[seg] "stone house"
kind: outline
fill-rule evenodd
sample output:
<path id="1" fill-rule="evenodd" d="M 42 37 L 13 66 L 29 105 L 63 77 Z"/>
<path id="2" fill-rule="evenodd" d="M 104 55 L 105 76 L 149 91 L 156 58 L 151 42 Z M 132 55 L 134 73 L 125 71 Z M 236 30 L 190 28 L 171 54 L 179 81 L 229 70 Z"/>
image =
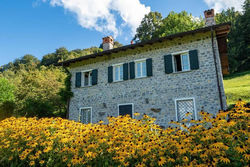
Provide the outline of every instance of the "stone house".
<path id="1" fill-rule="evenodd" d="M 162 126 L 166 126 L 171 120 L 182 120 L 187 112 L 193 113 L 187 119 L 198 119 L 200 109 L 214 114 L 221 109 L 226 109 L 226 99 L 223 86 L 223 79 L 221 61 L 225 61 L 221 55 L 226 55 L 226 49 L 219 49 L 226 46 L 226 36 L 230 27 L 228 23 L 216 25 L 211 21 L 210 17 L 213 17 L 213 10 L 205 11 L 207 22 L 207 26 L 203 28 L 171 35 L 161 38 L 144 42 L 129 45 L 113 49 L 113 38 L 110 36 L 103 38 L 103 52 L 93 54 L 62 62 L 60 64 L 68 68 L 73 77 L 71 79 L 73 96 L 70 100 L 69 109 L 69 119 L 86 123 L 96 123 L 101 120 L 107 121 L 107 116 L 115 116 L 128 114 L 134 117 L 133 113 L 137 112 L 143 114 L 156 118 L 156 123 Z"/>

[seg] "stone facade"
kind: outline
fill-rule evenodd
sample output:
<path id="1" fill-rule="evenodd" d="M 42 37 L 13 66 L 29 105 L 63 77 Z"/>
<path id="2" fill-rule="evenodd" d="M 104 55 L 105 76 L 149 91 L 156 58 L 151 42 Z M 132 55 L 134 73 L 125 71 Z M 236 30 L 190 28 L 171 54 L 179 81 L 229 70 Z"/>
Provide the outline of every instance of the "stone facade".
<path id="1" fill-rule="evenodd" d="M 220 101 L 217 83 L 215 66 L 213 56 L 211 37 L 210 31 L 205 33 L 198 33 L 170 40 L 128 50 L 82 61 L 70 65 L 70 71 L 72 74 L 72 91 L 75 96 L 70 99 L 69 115 L 69 119 L 79 121 L 79 108 L 86 107 L 92 107 L 92 124 L 102 120 L 107 121 L 106 116 L 118 116 L 118 104 L 133 103 L 134 112 L 144 113 L 148 115 L 156 118 L 156 123 L 165 127 L 172 120 L 176 120 L 176 116 L 175 99 L 184 98 L 194 98 L 197 117 L 199 118 L 199 111 L 202 110 L 215 114 L 220 108 Z M 114 64 L 121 63 L 125 63 L 144 58 L 152 58 L 152 62 L 153 76 L 137 79 L 131 79 L 124 81 L 108 83 L 108 67 Z M 198 49 L 199 69 L 189 71 L 166 74 L 164 68 L 164 55 L 187 50 L 193 50 Z M 75 88 L 75 73 L 90 69 L 98 69 L 98 84 L 94 86 Z M 226 100 L 224 92 L 220 62 L 218 48 L 216 38 L 214 43 L 219 79 L 223 105 L 226 109 Z M 158 112 L 154 111 L 156 108 Z"/>

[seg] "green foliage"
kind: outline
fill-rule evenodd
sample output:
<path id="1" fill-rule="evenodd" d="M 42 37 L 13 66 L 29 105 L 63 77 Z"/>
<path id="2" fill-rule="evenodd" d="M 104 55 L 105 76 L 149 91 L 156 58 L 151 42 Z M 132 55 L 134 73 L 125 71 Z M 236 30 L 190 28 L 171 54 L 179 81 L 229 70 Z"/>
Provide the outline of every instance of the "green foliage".
<path id="1" fill-rule="evenodd" d="M 204 21 L 200 18 L 196 18 L 191 15 L 193 14 L 189 14 L 185 11 L 179 12 L 181 13 L 176 13 L 172 11 L 172 12 L 169 13 L 167 17 L 163 18 L 161 14 L 157 12 L 151 12 L 143 18 L 143 19 L 139 27 L 137 28 L 134 40 L 138 39 L 140 41 L 144 41 L 156 38 L 163 37 L 168 35 L 177 33 L 191 30 L 205 26 L 204 25 Z"/>
<path id="2" fill-rule="evenodd" d="M 215 17 L 215 20 L 217 24 L 219 24 L 229 22 L 231 23 L 231 26 L 234 26 L 237 19 L 240 15 L 240 12 L 234 10 L 236 9 L 233 7 L 226 10 L 224 10 L 220 13 L 217 13 Z"/>
<path id="3" fill-rule="evenodd" d="M 152 39 L 159 37 L 159 35 L 155 32 L 159 32 L 158 31 L 162 24 L 162 17 L 161 13 L 155 12 L 150 12 L 149 14 L 145 15 L 145 16 L 141 22 L 140 26 L 137 28 L 135 36 L 133 40 L 139 39 L 140 41 L 144 41 Z"/>
<path id="4" fill-rule="evenodd" d="M 203 22 L 202 18 L 196 18 L 191 15 L 193 14 L 189 14 L 185 11 L 179 12 L 181 13 L 176 13 L 172 11 L 169 14 L 166 18 L 163 19 L 163 23 L 161 27 L 157 33 L 159 34 L 159 37 L 163 37 L 168 35 L 187 31 L 192 30 L 203 27 L 204 25 L 204 20 Z"/>
<path id="5" fill-rule="evenodd" d="M 41 63 L 37 58 L 33 56 L 28 54 L 5 65 L 0 68 L 0 77 L 3 78 L 4 77 L 6 82 L 10 83 L 12 85 L 16 88 L 13 92 L 13 97 L 15 97 L 15 101 L 5 100 L 0 106 L 0 119 L 5 118 L 11 116 L 25 116 L 48 117 L 55 116 L 66 117 L 66 112 L 69 105 L 69 99 L 73 95 L 71 91 L 70 73 L 65 69 L 61 67 L 58 68 L 53 66 L 53 64 L 70 59 L 71 59 L 86 55 L 100 52 L 102 49 L 97 47 L 93 47 L 85 49 L 77 49 L 70 51 L 63 47 L 59 48 L 53 53 L 48 54 L 43 57 Z M 122 46 L 119 42 L 115 42 L 116 47 Z M 1 96 L 0 99 L 6 97 L 0 92 Z M 7 95 L 5 96 L 11 98 L 12 96 Z M 1 86 L 5 86 L 2 83 Z"/>
<path id="6" fill-rule="evenodd" d="M 97 53 L 103 50 L 101 49 L 96 47 L 92 47 L 85 49 L 77 49 L 70 51 L 63 47 L 60 48 L 55 50 L 57 51 L 53 52 L 55 53 L 50 53 L 42 57 L 41 65 L 49 66 L 50 65 L 55 64 L 59 62 L 75 58 L 82 56 L 84 56 L 90 54 Z"/>
<path id="7" fill-rule="evenodd" d="M 250 61 L 250 41 L 249 43 L 250 35 L 250 28 L 249 24 L 250 16 L 250 1 L 246 0 L 243 7 L 244 10 L 243 13 L 238 12 L 233 9 L 235 8 L 227 9 L 226 11 L 222 11 L 221 13 L 216 15 L 216 23 L 231 22 L 231 29 L 228 35 L 228 53 L 230 72 L 233 73 L 243 71 L 250 70 L 250 65 L 249 67 Z"/>
<path id="8" fill-rule="evenodd" d="M 40 63 L 40 62 L 37 58 L 30 54 L 27 54 L 22 57 L 14 60 L 14 62 L 11 62 L 5 65 L 3 65 L 0 71 L 1 72 L 2 70 L 2 72 L 9 69 L 13 71 L 16 71 L 21 69 L 25 69 L 30 70 L 36 68 L 37 68 Z"/>
<path id="9" fill-rule="evenodd" d="M 1 120 L 5 118 L 9 117 L 13 114 L 13 110 L 14 104 L 13 105 L 15 98 L 14 93 L 15 89 L 14 85 L 13 85 L 5 78 L 0 76 L 0 120 Z"/>
<path id="10" fill-rule="evenodd" d="M 16 87 L 15 94 L 15 114 L 21 116 L 35 116 L 40 117 L 47 116 L 55 116 L 54 113 L 57 112 L 62 115 L 64 112 L 64 118 L 67 105 L 60 95 L 60 91 L 66 87 L 64 83 L 67 75 L 61 68 L 50 67 L 40 66 L 42 67 L 30 71 L 23 69 L 16 71 L 14 75 L 10 72 L 6 71 L 3 72 L 3 76 L 4 76 Z"/>
<path id="11" fill-rule="evenodd" d="M 229 106 L 234 104 L 236 99 L 237 101 L 239 98 L 247 102 L 250 102 L 250 71 L 245 71 L 247 72 L 238 73 L 234 74 L 224 77 L 224 85 L 225 91 L 227 98 L 227 103 Z"/>
<path id="12" fill-rule="evenodd" d="M 14 85 L 10 84 L 8 80 L 2 77 L 0 77 L 0 104 L 5 102 L 8 101 L 14 101 L 14 89 L 15 89 Z"/>
<path id="13" fill-rule="evenodd" d="M 55 53 L 51 53 L 44 56 L 43 57 L 41 63 L 41 65 L 49 66 L 50 65 L 57 63 L 61 60 L 64 61 L 62 60 L 66 60 L 69 54 L 68 50 L 66 48 L 62 47 L 57 49 L 56 49 Z"/>
<path id="14" fill-rule="evenodd" d="M 229 50 L 229 61 L 233 64 L 234 62 L 234 66 L 232 66 L 231 72 L 242 71 L 250 70 L 250 40 L 249 42 L 250 36 L 250 22 L 249 24 L 250 16 L 250 0 L 246 0 L 243 9 L 244 9 L 243 14 L 239 16 L 239 17 L 236 21 L 235 26 L 231 28 L 233 29 L 229 35 L 229 44 L 228 42 Z"/>

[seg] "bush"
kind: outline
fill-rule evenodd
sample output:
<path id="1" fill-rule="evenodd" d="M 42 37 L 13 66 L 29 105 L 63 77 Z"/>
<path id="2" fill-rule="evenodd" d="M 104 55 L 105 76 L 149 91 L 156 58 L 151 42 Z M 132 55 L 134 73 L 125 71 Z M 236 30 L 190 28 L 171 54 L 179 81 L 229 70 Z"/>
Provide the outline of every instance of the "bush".
<path id="1" fill-rule="evenodd" d="M 141 120 L 133 119 L 126 117 L 109 117 L 109 124 L 105 125 L 102 121 L 97 124 L 84 124 L 59 118 L 44 118 L 40 119 L 34 118 L 17 118 L 11 117 L 0 122 L 0 164 L 3 166 L 99 166 L 197 166 L 247 166 L 250 158 L 249 151 L 249 144 L 250 142 L 248 129 L 249 125 L 249 108 L 246 107 L 244 102 L 239 101 L 233 110 L 227 111 L 220 111 L 216 117 L 202 111 L 200 114 L 202 118 L 201 120 L 191 120 L 193 126 L 187 127 L 185 123 L 188 120 L 182 120 L 182 123 L 172 122 L 175 126 L 163 129 L 154 124 L 154 119 L 144 115 Z"/>

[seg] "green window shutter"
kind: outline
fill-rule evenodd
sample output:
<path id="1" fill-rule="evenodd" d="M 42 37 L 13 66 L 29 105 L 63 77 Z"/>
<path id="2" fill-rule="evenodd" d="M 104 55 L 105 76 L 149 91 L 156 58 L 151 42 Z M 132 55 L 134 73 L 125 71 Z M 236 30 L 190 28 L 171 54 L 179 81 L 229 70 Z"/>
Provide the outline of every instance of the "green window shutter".
<path id="1" fill-rule="evenodd" d="M 168 73 L 173 73 L 173 69 L 172 56 L 170 53 L 169 55 L 165 55 L 164 58 L 165 72 L 165 73 L 170 74 Z"/>
<path id="2" fill-rule="evenodd" d="M 113 66 L 109 66 L 108 69 L 108 83 L 112 83 L 113 81 Z"/>
<path id="3" fill-rule="evenodd" d="M 81 88 L 81 77 L 82 73 L 80 72 L 76 72 L 75 81 L 75 87 L 79 88 L 80 86 Z"/>
<path id="4" fill-rule="evenodd" d="M 190 50 L 189 53 L 190 67 L 191 70 L 199 69 L 199 64 L 198 55 L 198 51 L 196 50 Z"/>
<path id="5" fill-rule="evenodd" d="M 123 66 L 123 80 L 128 80 L 128 63 L 124 63 Z"/>
<path id="6" fill-rule="evenodd" d="M 152 58 L 150 58 L 146 60 L 146 64 L 147 76 L 152 76 L 153 75 L 152 66 Z"/>
<path id="7" fill-rule="evenodd" d="M 92 71 L 92 85 L 97 85 L 98 81 L 98 71 L 99 70 L 95 69 L 93 70 Z"/>
<path id="8" fill-rule="evenodd" d="M 134 62 L 130 62 L 129 65 L 130 75 L 130 79 L 134 79 L 135 77 L 135 63 Z"/>

